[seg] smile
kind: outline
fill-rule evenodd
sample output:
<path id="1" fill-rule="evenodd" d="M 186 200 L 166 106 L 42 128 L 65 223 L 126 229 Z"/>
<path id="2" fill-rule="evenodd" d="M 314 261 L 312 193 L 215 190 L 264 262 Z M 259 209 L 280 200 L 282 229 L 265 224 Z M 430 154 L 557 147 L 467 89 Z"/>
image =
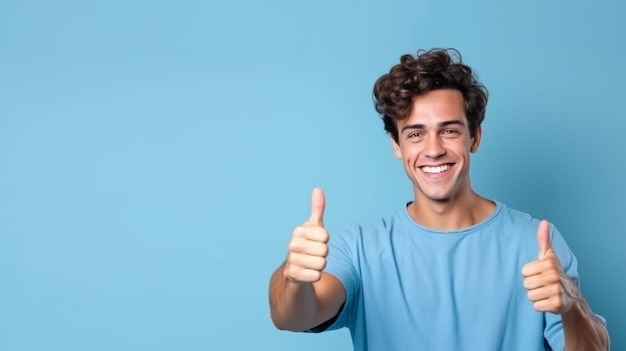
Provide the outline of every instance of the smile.
<path id="1" fill-rule="evenodd" d="M 436 174 L 441 173 L 447 171 L 450 167 L 449 163 L 444 165 L 436 166 L 425 166 L 421 167 L 422 171 L 426 173 L 432 174 Z"/>

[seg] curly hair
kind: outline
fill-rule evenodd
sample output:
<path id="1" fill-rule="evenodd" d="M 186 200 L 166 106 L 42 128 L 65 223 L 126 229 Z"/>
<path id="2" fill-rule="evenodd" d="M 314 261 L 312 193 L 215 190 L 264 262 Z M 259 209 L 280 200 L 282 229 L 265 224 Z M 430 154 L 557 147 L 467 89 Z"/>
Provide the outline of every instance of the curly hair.
<path id="1" fill-rule="evenodd" d="M 478 80 L 470 67 L 462 63 L 461 54 L 455 49 L 433 49 L 428 51 L 419 49 L 416 56 L 408 54 L 402 55 L 399 63 L 392 67 L 389 72 L 383 75 L 376 81 L 373 91 L 375 109 L 381 116 L 386 131 L 397 143 L 399 138 L 397 126 L 397 121 L 407 118 L 412 106 L 413 98 L 431 91 L 439 89 L 456 89 L 462 93 L 465 103 L 465 112 L 469 125 L 470 135 L 473 136 L 484 119 L 488 96 L 488 91 Z"/>

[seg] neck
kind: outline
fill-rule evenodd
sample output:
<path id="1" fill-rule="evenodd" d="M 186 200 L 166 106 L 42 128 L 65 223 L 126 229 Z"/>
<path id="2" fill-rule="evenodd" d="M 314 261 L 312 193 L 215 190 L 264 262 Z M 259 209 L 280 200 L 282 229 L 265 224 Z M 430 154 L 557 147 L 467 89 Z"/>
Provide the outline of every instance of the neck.
<path id="1" fill-rule="evenodd" d="M 478 223 L 488 217 L 496 206 L 493 202 L 482 197 L 469 188 L 465 191 L 460 193 L 455 197 L 447 200 L 439 201 L 428 199 L 420 194 L 416 194 L 415 201 L 409 205 L 408 211 L 412 218 L 421 225 L 430 228 L 438 230 L 456 230 L 468 227 Z"/>

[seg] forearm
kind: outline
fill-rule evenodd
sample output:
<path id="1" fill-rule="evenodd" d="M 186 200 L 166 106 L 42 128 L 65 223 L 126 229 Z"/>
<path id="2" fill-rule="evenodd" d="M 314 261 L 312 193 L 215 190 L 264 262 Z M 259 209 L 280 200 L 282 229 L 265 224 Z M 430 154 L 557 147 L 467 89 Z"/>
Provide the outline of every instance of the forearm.
<path id="1" fill-rule="evenodd" d="M 561 315 L 562 319 L 565 339 L 565 351 L 576 351 L 580 350 L 589 351 L 605 351 L 609 350 L 609 339 L 608 334 L 604 326 L 591 310 L 578 289 L 573 282 L 569 281 L 565 284 L 572 284 L 566 288 L 575 301 L 571 309 Z"/>
<path id="2" fill-rule="evenodd" d="M 296 331 L 303 331 L 315 327 L 317 317 L 318 305 L 313 284 L 311 283 L 298 283 L 288 280 L 283 273 L 284 267 L 283 263 L 274 273 L 271 279 L 270 288 L 270 301 L 271 317 L 274 324 L 278 329 Z"/>

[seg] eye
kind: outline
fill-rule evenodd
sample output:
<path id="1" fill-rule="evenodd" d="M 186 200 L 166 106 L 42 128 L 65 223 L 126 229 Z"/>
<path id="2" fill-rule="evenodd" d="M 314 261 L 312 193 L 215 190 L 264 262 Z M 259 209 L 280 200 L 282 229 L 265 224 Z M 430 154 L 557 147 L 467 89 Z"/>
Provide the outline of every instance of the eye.
<path id="1" fill-rule="evenodd" d="M 460 135 L 460 131 L 456 129 L 446 129 L 441 133 L 445 136 L 456 136 Z"/>
<path id="2" fill-rule="evenodd" d="M 416 132 L 410 132 L 407 136 L 408 139 L 416 139 L 422 137 L 423 134 L 420 132 L 414 131 Z"/>

